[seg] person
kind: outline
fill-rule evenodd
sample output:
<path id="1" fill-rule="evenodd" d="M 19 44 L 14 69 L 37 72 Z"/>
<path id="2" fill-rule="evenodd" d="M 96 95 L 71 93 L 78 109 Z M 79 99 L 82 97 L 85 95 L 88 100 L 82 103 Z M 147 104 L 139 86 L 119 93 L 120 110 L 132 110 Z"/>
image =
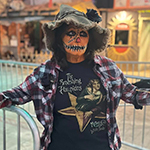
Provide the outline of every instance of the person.
<path id="1" fill-rule="evenodd" d="M 41 124 L 43 125 L 44 129 L 41 139 L 41 148 L 44 150 L 98 150 L 102 149 L 107 150 L 119 150 L 121 146 L 121 141 L 118 128 L 116 121 L 116 112 L 121 98 L 125 102 L 133 104 L 136 109 L 142 109 L 142 105 L 150 105 L 150 96 L 149 92 L 142 91 L 136 86 L 128 82 L 125 76 L 122 72 L 112 60 L 106 57 L 94 55 L 96 51 L 104 51 L 107 47 L 107 45 L 110 34 L 109 30 L 101 27 L 98 24 L 102 19 L 94 9 L 88 9 L 86 14 L 75 9 L 67 5 L 61 5 L 59 13 L 56 16 L 54 21 L 43 25 L 43 29 L 45 37 L 44 39 L 46 48 L 53 52 L 52 58 L 43 63 L 33 71 L 33 73 L 28 76 L 23 83 L 11 90 L 3 91 L 0 95 L 0 108 L 24 104 L 30 101 L 33 101 L 37 117 Z M 89 90 L 85 92 L 94 92 L 89 87 L 90 81 L 98 81 L 98 85 L 97 86 L 98 92 L 96 92 L 97 98 L 93 107 L 83 111 L 77 107 L 82 92 L 86 89 Z M 87 111 L 91 114 L 86 115 Z M 87 99 L 92 99 L 91 96 Z M 104 108 L 103 110 L 99 108 Z"/>

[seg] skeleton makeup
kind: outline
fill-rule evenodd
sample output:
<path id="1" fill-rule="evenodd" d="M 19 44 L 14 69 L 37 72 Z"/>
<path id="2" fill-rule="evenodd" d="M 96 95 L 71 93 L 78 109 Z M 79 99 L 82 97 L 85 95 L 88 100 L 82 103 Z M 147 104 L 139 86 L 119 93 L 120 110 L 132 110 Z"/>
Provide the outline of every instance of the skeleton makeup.
<path id="1" fill-rule="evenodd" d="M 89 42 L 89 35 L 88 31 L 85 30 L 81 28 L 78 28 L 74 26 L 69 26 L 65 31 L 62 38 L 65 50 L 67 54 L 67 56 L 73 58 L 78 59 L 82 58 L 83 59 L 85 51 L 86 51 L 88 42 Z"/>

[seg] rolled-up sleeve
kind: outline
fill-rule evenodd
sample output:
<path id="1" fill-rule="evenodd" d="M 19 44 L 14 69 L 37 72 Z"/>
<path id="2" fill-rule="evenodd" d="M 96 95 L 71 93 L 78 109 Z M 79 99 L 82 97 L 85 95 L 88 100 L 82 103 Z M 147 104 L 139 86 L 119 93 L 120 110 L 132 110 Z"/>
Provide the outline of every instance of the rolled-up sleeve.
<path id="1" fill-rule="evenodd" d="M 138 104 L 143 106 L 146 105 L 150 105 L 150 89 L 145 89 L 141 88 L 143 89 L 137 89 L 136 99 Z"/>
<path id="2" fill-rule="evenodd" d="M 4 98 L 9 99 L 11 100 L 13 104 L 23 104 L 32 100 L 32 99 L 36 93 L 38 89 L 37 83 L 39 79 L 38 76 L 39 71 L 39 67 L 37 68 L 33 71 L 33 73 L 26 77 L 25 81 L 23 82 L 18 86 L 9 90 L 5 91 L 1 93 L 0 94 L 0 102 L 4 101 Z"/>

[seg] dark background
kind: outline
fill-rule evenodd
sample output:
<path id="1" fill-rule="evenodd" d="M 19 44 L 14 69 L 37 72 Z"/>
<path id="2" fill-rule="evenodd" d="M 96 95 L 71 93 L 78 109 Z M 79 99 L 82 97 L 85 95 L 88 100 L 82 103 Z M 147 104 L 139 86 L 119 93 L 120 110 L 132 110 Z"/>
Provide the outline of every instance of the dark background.
<path id="1" fill-rule="evenodd" d="M 98 8 L 113 8 L 113 0 L 93 0 L 94 5 Z"/>

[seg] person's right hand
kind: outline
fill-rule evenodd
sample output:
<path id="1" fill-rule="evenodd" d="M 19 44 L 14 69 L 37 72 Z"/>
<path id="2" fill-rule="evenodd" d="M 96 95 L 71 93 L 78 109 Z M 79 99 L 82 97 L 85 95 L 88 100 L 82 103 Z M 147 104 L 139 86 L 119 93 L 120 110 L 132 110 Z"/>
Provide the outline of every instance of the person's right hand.
<path id="1" fill-rule="evenodd" d="M 6 107 L 10 107 L 12 105 L 12 101 L 8 99 L 4 98 L 6 99 L 4 99 L 1 101 L 0 102 L 0 109 Z"/>

